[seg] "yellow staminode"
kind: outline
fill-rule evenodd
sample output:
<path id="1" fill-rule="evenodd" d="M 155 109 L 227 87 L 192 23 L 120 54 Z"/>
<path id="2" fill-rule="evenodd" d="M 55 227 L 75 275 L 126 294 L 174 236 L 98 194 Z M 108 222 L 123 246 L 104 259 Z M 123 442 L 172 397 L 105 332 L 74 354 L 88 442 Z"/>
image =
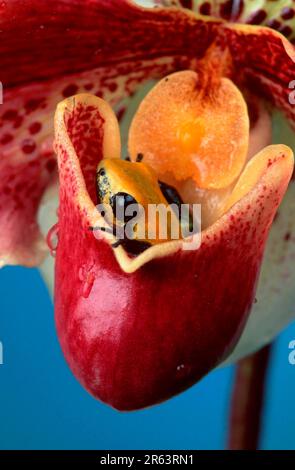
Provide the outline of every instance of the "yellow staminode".
<path id="1" fill-rule="evenodd" d="M 239 175 L 245 163 L 248 148 L 249 136 L 249 120 L 246 103 L 238 88 L 227 78 L 218 77 L 213 80 L 204 78 L 204 73 L 201 78 L 195 71 L 183 71 L 171 75 L 160 81 L 145 98 L 140 105 L 131 125 L 129 136 L 129 149 L 131 158 L 134 162 L 138 153 L 143 154 L 145 162 L 151 165 L 160 178 L 166 179 L 170 176 L 172 180 L 183 181 L 192 177 L 199 188 L 208 189 L 220 189 L 229 186 Z"/>

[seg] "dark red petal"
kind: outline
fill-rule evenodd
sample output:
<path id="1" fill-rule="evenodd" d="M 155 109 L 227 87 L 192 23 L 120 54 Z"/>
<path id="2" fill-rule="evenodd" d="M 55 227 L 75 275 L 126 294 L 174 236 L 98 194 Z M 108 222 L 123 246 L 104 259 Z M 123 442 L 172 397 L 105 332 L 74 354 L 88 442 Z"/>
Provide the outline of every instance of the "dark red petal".
<path id="1" fill-rule="evenodd" d="M 63 75 L 115 64 L 120 65 L 119 70 L 123 76 L 132 67 L 128 59 L 147 60 L 158 57 L 188 56 L 197 58 L 203 55 L 205 50 L 214 38 L 212 32 L 219 20 L 204 22 L 183 11 L 164 9 L 144 9 L 136 6 L 131 0 L 80 0 L 73 2 L 69 0 L 53 0 L 49 2 L 41 2 L 37 0 L 11 0 L 2 8 L 0 21 L 2 46 L 0 52 L 1 68 L 1 79 L 5 87 L 32 81 L 53 79 Z M 138 74 L 145 74 L 140 70 Z"/>
<path id="2" fill-rule="evenodd" d="M 232 55 L 234 68 L 236 71 L 236 80 L 243 82 L 255 93 L 264 97 L 275 105 L 279 109 L 284 111 L 293 126 L 295 122 L 295 108 L 290 99 L 293 89 L 291 83 L 295 74 L 295 51 L 293 46 L 280 34 L 267 28 L 244 25 L 228 25 L 223 26 L 226 42 Z"/>
<path id="3" fill-rule="evenodd" d="M 280 32 L 290 40 L 294 40 L 295 34 L 295 9 L 294 2 L 286 2 L 286 0 L 263 0 L 258 2 L 245 0 L 160 0 L 160 3 L 167 6 L 176 4 L 185 8 L 189 8 L 202 15 L 210 15 L 214 17 L 221 18 L 227 21 L 257 25 L 261 25 L 270 27 Z"/>
<path id="4" fill-rule="evenodd" d="M 96 397 L 120 410 L 131 410 L 154 404 L 175 395 L 194 383 L 227 356 L 238 339 L 247 318 L 253 299 L 266 237 L 272 220 L 290 179 L 293 166 L 292 153 L 285 147 L 269 160 L 257 184 L 216 223 L 204 232 L 200 249 L 184 252 L 181 241 L 164 244 L 149 249 L 132 261 L 127 261 L 119 254 L 115 257 L 113 250 L 104 238 L 96 239 L 88 228 L 92 223 L 95 202 L 89 195 L 93 195 L 95 182 L 87 170 L 95 167 L 104 154 L 105 133 L 108 117 L 102 113 L 101 103 L 84 95 L 67 101 L 59 106 L 56 117 L 56 139 L 61 181 L 59 223 L 59 239 L 56 261 L 55 310 L 58 334 L 66 359 L 77 378 Z M 91 111 L 90 128 L 86 134 L 81 131 L 81 118 Z M 96 147 L 96 156 L 88 152 Z"/>

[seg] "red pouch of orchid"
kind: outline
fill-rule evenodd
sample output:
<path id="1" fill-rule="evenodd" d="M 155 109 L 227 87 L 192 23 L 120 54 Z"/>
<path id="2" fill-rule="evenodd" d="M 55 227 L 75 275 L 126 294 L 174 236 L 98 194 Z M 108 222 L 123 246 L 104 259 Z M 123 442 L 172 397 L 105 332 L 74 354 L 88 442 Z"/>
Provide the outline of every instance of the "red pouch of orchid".
<path id="1" fill-rule="evenodd" d="M 112 109 L 102 100 L 90 95 L 78 95 L 62 102 L 57 109 L 55 123 L 60 182 L 59 237 L 56 261 L 55 308 L 58 333 L 65 356 L 75 375 L 94 396 L 121 410 L 131 410 L 148 406 L 166 399 L 190 386 L 228 356 L 240 335 L 252 305 L 266 238 L 273 218 L 292 174 L 293 158 L 291 150 L 284 145 L 268 146 L 248 161 L 249 122 L 246 102 L 231 80 L 220 78 L 206 88 L 196 72 L 184 71 L 166 77 L 144 98 L 132 122 L 129 135 L 130 162 L 119 163 L 120 153 L 119 127 Z M 111 194 L 124 190 L 135 199 L 136 194 L 150 194 L 145 187 L 156 183 L 139 175 L 139 168 L 151 168 L 158 179 L 177 190 L 184 202 L 198 202 L 202 190 L 202 200 L 211 200 L 204 218 L 212 222 L 201 232 L 201 245 L 189 245 L 192 237 L 154 243 L 135 255 L 105 230 L 93 233 L 90 228 L 100 228 L 104 224 L 102 215 L 96 210 L 98 181 L 103 181 Z M 98 166 L 102 180 L 95 177 Z M 124 169 L 118 176 L 118 167 Z"/>

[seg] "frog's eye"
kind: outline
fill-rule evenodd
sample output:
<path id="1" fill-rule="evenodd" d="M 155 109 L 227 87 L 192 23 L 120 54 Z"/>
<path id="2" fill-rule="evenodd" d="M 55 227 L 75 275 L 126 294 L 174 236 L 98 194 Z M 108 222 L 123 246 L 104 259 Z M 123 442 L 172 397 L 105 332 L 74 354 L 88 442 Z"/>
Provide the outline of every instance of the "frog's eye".
<path id="1" fill-rule="evenodd" d="M 136 213 L 136 208 L 135 210 L 133 214 L 134 215 L 130 215 L 126 216 L 125 212 L 128 206 L 129 206 L 133 204 L 139 205 L 138 204 L 135 198 L 131 195 L 127 193 L 123 192 L 118 192 L 110 198 L 110 204 L 113 211 L 114 217 L 118 220 L 125 223 L 132 219 Z"/>
<path id="2" fill-rule="evenodd" d="M 97 172 L 97 176 L 101 177 L 105 176 L 106 173 L 104 168 L 99 168 L 101 169 Z"/>
<path id="3" fill-rule="evenodd" d="M 176 204 L 179 208 L 183 203 L 181 197 L 178 192 L 175 188 L 161 181 L 159 181 L 159 186 L 163 195 L 169 204 Z"/>
<path id="4" fill-rule="evenodd" d="M 108 199 L 108 195 L 110 190 L 110 186 L 107 175 L 106 168 L 102 167 L 97 171 L 96 176 L 96 187 L 97 201 L 100 203 Z"/>

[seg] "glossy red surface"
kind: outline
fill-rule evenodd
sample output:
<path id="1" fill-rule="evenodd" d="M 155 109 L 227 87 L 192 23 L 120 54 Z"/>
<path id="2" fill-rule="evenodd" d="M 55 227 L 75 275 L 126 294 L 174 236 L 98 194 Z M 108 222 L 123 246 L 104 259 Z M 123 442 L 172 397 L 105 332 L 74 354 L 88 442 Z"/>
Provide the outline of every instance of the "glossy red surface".
<path id="1" fill-rule="evenodd" d="M 56 260 L 55 309 L 58 334 L 66 359 L 77 378 L 94 396 L 120 410 L 131 410 L 148 406 L 166 399 L 189 387 L 220 362 L 231 350 L 240 335 L 253 300 L 265 241 L 271 223 L 289 180 L 291 170 L 279 171 L 285 155 L 280 155 L 267 166 L 263 180 L 241 202 L 203 234 L 201 249 L 193 251 L 180 251 L 149 262 L 131 274 L 124 273 L 114 256 L 112 248 L 103 239 L 97 240 L 89 229 L 90 213 L 83 208 L 83 201 L 92 195 L 94 205 L 95 167 L 103 155 L 102 149 L 104 122 L 97 109 L 78 102 L 74 110 L 65 112 L 66 132 L 57 129 L 57 147 L 61 184 L 59 218 L 59 238 Z M 68 135 L 78 157 L 73 158 L 65 141 Z M 82 124 L 87 113 L 87 133 Z M 81 186 L 80 167 L 85 185 Z"/>

